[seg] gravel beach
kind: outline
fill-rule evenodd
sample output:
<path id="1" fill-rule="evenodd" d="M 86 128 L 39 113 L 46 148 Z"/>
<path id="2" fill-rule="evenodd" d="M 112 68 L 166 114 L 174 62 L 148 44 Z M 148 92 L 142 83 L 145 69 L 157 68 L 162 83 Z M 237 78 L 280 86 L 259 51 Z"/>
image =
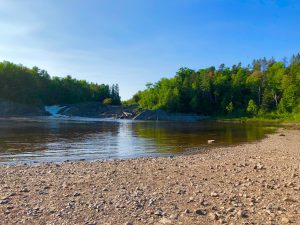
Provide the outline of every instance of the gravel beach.
<path id="1" fill-rule="evenodd" d="M 231 147 L 214 148 L 204 153 L 165 158 L 144 158 L 114 161 L 96 162 L 68 162 L 60 164 L 51 164 L 12 166 L 0 166 L 0 224 L 98 224 L 109 224 L 113 225 L 124 224 L 234 224 L 300 224 L 300 130 L 297 126 L 287 129 L 281 129 L 277 132 L 260 141 Z"/>

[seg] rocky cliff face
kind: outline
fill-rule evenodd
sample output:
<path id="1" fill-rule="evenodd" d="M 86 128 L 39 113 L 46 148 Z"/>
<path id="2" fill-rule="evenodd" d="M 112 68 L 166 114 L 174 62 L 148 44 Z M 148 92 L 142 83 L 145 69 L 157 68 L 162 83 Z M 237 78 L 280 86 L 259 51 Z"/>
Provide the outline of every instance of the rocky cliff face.
<path id="1" fill-rule="evenodd" d="M 49 114 L 45 111 L 43 107 L 27 105 L 13 102 L 4 100 L 0 100 L 0 117 L 18 117 L 37 116 L 48 116 Z"/>

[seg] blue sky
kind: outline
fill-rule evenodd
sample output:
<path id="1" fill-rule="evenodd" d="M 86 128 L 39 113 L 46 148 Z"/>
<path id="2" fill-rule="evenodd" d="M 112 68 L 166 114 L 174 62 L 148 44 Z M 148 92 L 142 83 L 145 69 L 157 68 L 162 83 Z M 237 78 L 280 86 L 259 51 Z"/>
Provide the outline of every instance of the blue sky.
<path id="1" fill-rule="evenodd" d="M 300 52 L 300 1 L 294 0 L 142 0 L 0 0 L 0 60 L 7 60 L 31 67 L 35 65 L 48 71 L 51 75 L 62 76 L 71 75 L 79 79 L 108 84 L 118 83 L 120 87 L 120 93 L 123 99 L 129 98 L 138 90 L 144 88 L 147 82 L 154 82 L 163 77 L 172 77 L 179 68 L 184 66 L 197 69 L 213 65 L 217 66 L 223 63 L 230 66 L 235 63 L 241 62 L 246 65 L 256 58 L 273 56 L 278 59 Z"/>

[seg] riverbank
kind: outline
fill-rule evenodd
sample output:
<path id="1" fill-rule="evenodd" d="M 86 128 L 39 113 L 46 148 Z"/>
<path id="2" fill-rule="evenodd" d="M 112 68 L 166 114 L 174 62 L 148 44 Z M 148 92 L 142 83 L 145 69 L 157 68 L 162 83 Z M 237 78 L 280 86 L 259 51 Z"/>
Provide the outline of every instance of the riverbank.
<path id="1" fill-rule="evenodd" d="M 144 158 L 118 161 L 96 162 L 71 162 L 60 164 L 47 164 L 27 166 L 0 167 L 0 218 L 1 224 L 222 224 L 300 224 L 300 181 L 299 172 L 300 126 L 289 129 L 283 129 L 259 142 L 224 148 L 216 148 L 206 152 L 193 155 L 181 156 L 170 158 Z"/>
<path id="2" fill-rule="evenodd" d="M 14 102 L 1 99 L 0 100 L 0 118 L 13 117 L 23 117 L 42 116 L 48 116 L 51 115 L 47 113 L 42 106 L 32 105 L 27 105 Z"/>

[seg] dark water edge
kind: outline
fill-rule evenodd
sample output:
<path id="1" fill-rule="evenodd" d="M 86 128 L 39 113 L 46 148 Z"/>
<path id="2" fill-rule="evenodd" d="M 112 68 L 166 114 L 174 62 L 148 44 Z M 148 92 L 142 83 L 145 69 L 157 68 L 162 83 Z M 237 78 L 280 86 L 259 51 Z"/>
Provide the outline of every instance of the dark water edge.
<path id="1" fill-rule="evenodd" d="M 211 146 L 215 147 L 228 146 L 260 140 L 268 134 L 275 132 L 281 125 L 272 123 L 227 123 L 213 121 L 191 122 L 143 122 L 127 120 L 98 120 L 79 118 L 73 120 L 65 119 L 57 119 L 41 117 L 34 118 L 20 118 L 0 119 L 0 165 L 9 165 L 53 162 L 58 163 L 67 161 L 89 160 L 87 161 L 104 160 L 125 159 L 143 157 L 150 157 L 166 156 L 198 152 L 208 148 L 207 140 L 213 139 L 217 141 Z"/>

